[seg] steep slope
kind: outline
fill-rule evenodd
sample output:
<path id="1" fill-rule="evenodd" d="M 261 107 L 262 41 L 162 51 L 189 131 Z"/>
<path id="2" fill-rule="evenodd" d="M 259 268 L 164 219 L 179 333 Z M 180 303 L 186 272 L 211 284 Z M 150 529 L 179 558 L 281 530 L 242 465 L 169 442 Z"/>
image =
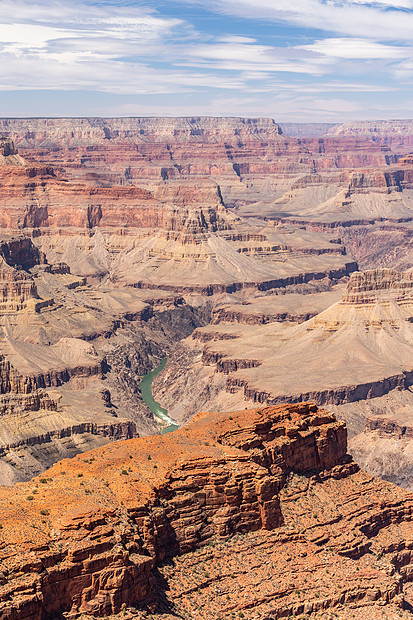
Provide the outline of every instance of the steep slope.
<path id="1" fill-rule="evenodd" d="M 300 325 L 273 322 L 266 325 L 218 325 L 199 329 L 187 343 L 188 351 L 200 356 L 180 379 L 176 375 L 173 357 L 164 374 L 157 378 L 155 389 L 158 397 L 177 419 L 187 419 L 201 391 L 208 384 L 210 394 L 218 394 L 221 406 L 225 406 L 225 397 L 222 392 L 226 389 L 230 408 L 237 402 L 241 405 L 243 398 L 273 404 L 284 401 L 295 402 L 308 399 L 314 400 L 320 404 L 350 402 L 381 395 L 398 386 L 403 389 L 412 384 L 413 334 L 411 318 L 413 314 L 413 271 L 401 273 L 391 270 L 376 270 L 368 272 L 352 274 L 342 301 Z M 181 390 L 185 397 L 192 393 L 192 405 L 186 403 L 184 407 L 176 402 L 172 390 Z M 216 406 L 215 402 L 202 401 L 203 407 Z M 182 386 L 191 375 L 190 385 L 183 391 Z M 206 335 L 213 330 L 213 336 L 209 339 Z"/>
<path id="2" fill-rule="evenodd" d="M 361 609 L 373 619 L 381 607 L 390 612 L 409 604 L 402 591 L 411 578 L 413 497 L 396 487 L 375 480 L 360 471 L 347 457 L 345 425 L 323 410 L 304 404 L 237 412 L 232 414 L 200 414 L 189 426 L 167 436 L 121 442 L 56 465 L 42 477 L 10 490 L 0 487 L 1 552 L 0 612 L 4 620 L 37 620 L 66 612 L 103 616 L 134 605 L 151 605 L 150 610 L 169 608 L 176 616 L 215 619 L 236 612 L 247 618 L 315 615 L 322 610 Z"/>

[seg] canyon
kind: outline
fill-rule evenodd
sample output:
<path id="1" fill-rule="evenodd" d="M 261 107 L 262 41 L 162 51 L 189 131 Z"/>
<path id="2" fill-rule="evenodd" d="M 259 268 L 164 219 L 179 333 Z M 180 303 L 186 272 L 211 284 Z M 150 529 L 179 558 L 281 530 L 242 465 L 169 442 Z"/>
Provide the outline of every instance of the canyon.
<path id="1" fill-rule="evenodd" d="M 389 319 L 388 350 L 405 350 L 403 363 L 369 365 L 348 367 L 345 353 L 367 328 L 373 343 L 380 337 L 376 319 L 364 320 L 357 300 L 352 304 L 339 303 L 350 275 L 358 269 L 379 269 L 407 273 L 411 266 L 411 181 L 413 170 L 408 152 L 413 130 L 411 121 L 327 126 L 291 126 L 291 137 L 273 119 L 199 118 L 173 119 L 151 118 L 117 119 L 0 119 L 2 142 L 0 209 L 5 279 L 10 290 L 25 287 L 14 302 L 11 291 L 0 319 L 6 386 L 10 372 L 21 375 L 27 394 L 4 396 L 4 430 L 0 468 L 4 483 L 27 479 L 60 458 L 104 443 L 111 438 L 156 433 L 159 425 L 141 399 L 138 379 L 168 355 L 167 369 L 154 383 L 155 397 L 183 424 L 201 408 L 226 410 L 260 401 L 269 403 L 310 398 L 319 403 L 337 404 L 349 425 L 351 438 L 364 430 L 372 397 L 390 400 L 410 400 L 409 316 L 404 316 L 402 333 Z M 292 341 L 281 360 L 276 342 Z M 233 349 L 232 359 L 220 361 L 220 340 L 227 356 Z M 327 339 L 323 348 L 317 343 L 324 333 L 341 337 Z M 358 326 L 344 330 L 349 312 Z M 277 395 L 275 367 L 284 378 Z M 308 379 L 296 368 L 313 368 Z M 296 346 L 305 352 L 297 365 Z M 261 351 L 249 350 L 251 340 Z M 330 316 L 341 309 L 342 318 Z M 385 350 L 376 350 L 377 361 Z"/>
<path id="2" fill-rule="evenodd" d="M 269 118 L 180 118 L 0 119 L 0 484 L 0 617 L 6 620 L 42 620 L 50 617 L 225 618 L 411 618 L 413 449 L 413 120 L 281 125 Z M 166 422 L 147 407 L 139 387 L 142 378 L 166 358 L 168 363 L 152 382 L 153 397 L 182 428 L 164 436 Z"/>

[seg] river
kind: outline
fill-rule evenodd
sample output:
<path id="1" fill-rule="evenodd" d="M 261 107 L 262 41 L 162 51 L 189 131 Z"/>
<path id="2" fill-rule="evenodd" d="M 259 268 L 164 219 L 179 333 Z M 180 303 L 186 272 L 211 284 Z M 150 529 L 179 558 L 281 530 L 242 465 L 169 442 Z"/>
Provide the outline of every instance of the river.
<path id="1" fill-rule="evenodd" d="M 161 406 L 154 398 L 152 392 L 152 383 L 155 378 L 165 367 L 168 358 L 164 358 L 159 366 L 158 366 L 143 377 L 139 385 L 140 390 L 144 401 L 155 416 L 160 422 L 168 424 L 166 427 L 162 424 L 161 434 L 165 434 L 176 430 L 180 427 L 175 420 L 168 416 L 168 411 Z"/>

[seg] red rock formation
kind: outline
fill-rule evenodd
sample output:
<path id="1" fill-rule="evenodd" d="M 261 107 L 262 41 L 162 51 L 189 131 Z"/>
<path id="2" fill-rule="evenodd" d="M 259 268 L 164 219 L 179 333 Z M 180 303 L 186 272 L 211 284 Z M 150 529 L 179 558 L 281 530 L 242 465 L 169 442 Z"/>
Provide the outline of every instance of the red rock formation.
<path id="1" fill-rule="evenodd" d="M 102 616 L 119 611 L 125 605 L 145 603 L 152 594 L 160 595 L 153 570 L 162 560 L 186 553 L 183 562 L 189 562 L 194 550 L 208 543 L 226 541 L 235 552 L 227 557 L 229 564 L 243 557 L 259 563 L 255 570 L 250 564 L 249 572 L 259 577 L 267 561 L 284 564 L 283 572 L 270 571 L 268 585 L 290 581 L 289 587 L 267 589 L 267 596 L 262 598 L 261 585 L 252 590 L 248 601 L 243 596 L 220 598 L 219 613 L 245 609 L 260 611 L 264 604 L 273 608 L 272 618 L 285 617 L 285 613 L 300 613 L 299 572 L 300 566 L 312 579 L 321 574 L 313 561 L 314 553 L 329 554 L 332 571 L 366 569 L 379 548 L 381 560 L 370 565 L 369 573 L 357 585 L 357 593 L 344 579 L 336 580 L 332 590 L 318 602 L 333 608 L 345 601 L 368 607 L 377 599 L 383 605 L 402 600 L 403 583 L 410 579 L 413 541 L 398 534 L 410 530 L 413 513 L 413 497 L 393 486 L 372 480 L 346 458 L 346 432 L 344 424 L 314 405 L 301 404 L 226 414 L 201 414 L 188 426 L 170 435 L 117 443 L 59 463 L 43 475 L 12 490 L 0 487 L 0 572 L 0 616 L 5 620 L 36 620 L 70 611 Z M 299 542 L 301 551 L 287 569 L 286 558 Z M 172 594 L 178 607 L 180 595 L 170 574 Z M 237 534 L 244 534 L 244 551 L 234 546 Z M 196 598 L 197 585 L 189 590 L 185 605 Z M 307 612 L 320 608 L 312 593 Z M 212 597 L 209 607 L 209 618 L 217 618 Z M 214 572 L 214 550 L 207 567 Z M 191 611 L 194 618 L 205 618 L 204 612 Z M 223 582 L 235 579 L 223 572 Z"/>
<path id="2" fill-rule="evenodd" d="M 339 169 L 387 166 L 397 161 L 390 148 L 361 137 L 332 137 L 295 139 L 284 136 L 279 126 L 271 119 L 195 118 L 66 119 L 0 119 L 0 130 L 11 136 L 21 151 L 37 161 L 65 163 L 77 176 L 83 167 L 83 172 L 90 175 L 91 171 L 103 176 L 113 184 L 120 181 L 163 180 L 192 177 L 227 178 L 233 183 L 238 179 L 277 174 L 279 180 L 295 178 L 296 174 Z"/>

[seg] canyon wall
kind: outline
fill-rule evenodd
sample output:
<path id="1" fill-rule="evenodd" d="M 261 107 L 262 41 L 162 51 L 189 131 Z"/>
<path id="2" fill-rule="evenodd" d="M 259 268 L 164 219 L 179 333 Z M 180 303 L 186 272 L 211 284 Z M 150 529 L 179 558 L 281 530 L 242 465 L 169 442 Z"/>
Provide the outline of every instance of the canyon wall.
<path id="1" fill-rule="evenodd" d="M 21 378 L 22 390 L 4 395 L 4 450 L 11 459 L 13 480 L 20 457 L 13 447 L 44 437 L 59 438 L 66 429 L 105 428 L 131 422 L 138 433 L 158 432 L 155 420 L 142 401 L 138 386 L 140 377 L 174 349 L 164 374 L 153 385 L 158 398 L 183 423 L 200 408 L 228 409 L 255 402 L 272 403 L 312 399 L 321 404 L 347 404 L 385 395 L 397 388 L 407 392 L 411 383 L 410 294 L 403 283 L 411 266 L 413 207 L 413 161 L 408 152 L 410 123 L 343 132 L 339 127 L 297 128 L 295 137 L 285 133 L 273 119 L 190 118 L 70 119 L 1 119 L 0 211 L 2 272 L 0 286 L 0 355 Z M 359 266 L 393 268 L 392 273 L 352 277 L 346 295 L 336 307 L 347 280 Z M 386 278 L 398 279 L 396 272 L 403 272 L 399 284 L 384 285 Z M 22 424 L 26 404 L 32 426 Z M 41 409 L 41 403 L 54 403 L 54 409 Z M 87 402 L 87 417 L 77 414 Z M 192 339 L 179 343 L 200 327 Z M 27 463 L 21 479 L 30 475 Z M 354 364 L 345 357 L 350 349 Z M 30 382 L 34 390 L 23 393 Z M 214 327 L 205 327 L 212 317 Z"/>
<path id="2" fill-rule="evenodd" d="M 369 576 L 357 584 L 337 579 L 332 590 L 326 573 L 322 572 L 319 588 L 328 587 L 321 597 L 310 590 L 304 598 L 307 612 L 339 607 L 342 602 L 373 609 L 376 604 L 403 607 L 403 587 L 411 578 L 412 542 L 396 534 L 412 525 L 413 497 L 392 486 L 386 485 L 362 473 L 347 457 L 345 425 L 314 405 L 302 404 L 224 414 L 199 414 L 190 425 L 163 438 L 135 439 L 100 448 L 80 457 L 58 463 L 44 475 L 11 491 L 0 487 L 0 536 L 4 541 L 0 553 L 0 611 L 4 620 L 40 619 L 65 612 L 90 614 L 98 617 L 124 610 L 131 604 L 145 605 L 172 595 L 176 612 L 196 603 L 199 578 L 194 574 L 186 576 L 189 592 L 180 599 L 173 574 L 158 580 L 163 561 L 177 556 L 177 575 L 180 569 L 180 555 L 187 564 L 196 549 L 210 545 L 209 562 L 201 551 L 206 571 L 214 571 L 214 546 L 226 541 L 231 547 L 239 535 L 244 536 L 244 558 L 272 561 L 275 539 L 279 569 L 284 561 L 282 583 L 291 582 L 290 586 L 263 598 L 259 584 L 249 600 L 218 595 L 220 603 L 216 609 L 213 597 L 203 598 L 210 618 L 236 610 L 249 610 L 257 614 L 272 609 L 272 618 L 299 613 L 302 605 L 296 571 L 288 569 L 285 554 L 293 557 L 311 577 L 315 577 L 314 554 L 328 550 L 330 571 L 367 571 Z M 239 577 L 222 575 L 222 583 L 234 584 Z M 260 532 L 261 544 L 254 548 L 255 534 Z M 298 540 L 301 559 L 294 557 Z M 340 505 L 335 505 L 334 495 L 340 493 Z M 379 560 L 372 555 L 380 549 Z M 216 560 L 219 564 L 219 545 Z"/>

